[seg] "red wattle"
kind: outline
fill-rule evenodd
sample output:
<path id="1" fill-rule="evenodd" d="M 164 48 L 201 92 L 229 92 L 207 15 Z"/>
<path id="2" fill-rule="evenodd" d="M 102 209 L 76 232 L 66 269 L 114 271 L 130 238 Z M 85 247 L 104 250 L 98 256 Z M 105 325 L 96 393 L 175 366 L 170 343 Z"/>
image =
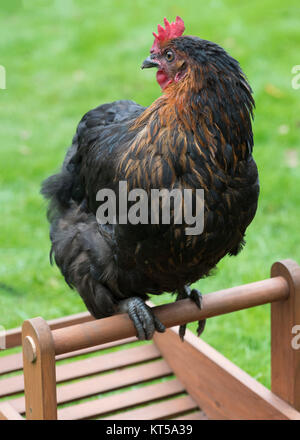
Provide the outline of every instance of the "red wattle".
<path id="1" fill-rule="evenodd" d="M 158 83 L 162 89 L 165 89 L 172 81 L 173 80 L 169 79 L 165 72 L 162 70 L 158 70 L 156 74 L 156 78 Z"/>

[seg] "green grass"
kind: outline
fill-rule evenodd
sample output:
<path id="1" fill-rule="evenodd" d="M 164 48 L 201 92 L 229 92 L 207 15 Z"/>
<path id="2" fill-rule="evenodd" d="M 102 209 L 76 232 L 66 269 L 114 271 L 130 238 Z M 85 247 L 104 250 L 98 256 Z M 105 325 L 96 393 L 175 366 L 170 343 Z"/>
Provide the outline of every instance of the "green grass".
<path id="1" fill-rule="evenodd" d="M 40 181 L 59 168 L 79 120 L 86 111 L 102 103 L 119 99 L 132 99 L 147 106 L 161 94 L 152 71 L 140 71 L 140 65 L 152 45 L 152 32 L 165 16 L 174 19 L 177 14 L 184 18 L 188 33 L 218 42 L 239 60 L 253 88 L 256 101 L 255 124 L 255 157 L 260 171 L 261 193 L 258 213 L 247 234 L 247 245 L 239 257 L 223 259 L 215 274 L 198 284 L 204 293 L 268 277 L 271 264 L 277 259 L 290 258 L 300 261 L 299 225 L 300 209 L 300 172 L 299 168 L 300 126 L 299 106 L 300 92 L 291 87 L 292 67 L 299 64 L 300 26 L 298 0 L 283 2 L 279 0 L 243 2 L 219 0 L 182 2 L 149 0 L 126 2 L 119 0 L 91 0 L 84 2 L 77 0 L 1 0 L 0 63 L 6 68 L 7 88 L 0 91 L 0 198 L 1 216 L 0 239 L 0 324 L 7 328 L 20 325 L 24 319 L 39 315 L 48 319 L 85 310 L 79 295 L 68 289 L 56 268 L 49 265 L 48 256 L 49 249 L 48 228 L 45 216 L 46 205 L 39 194 Z M 209 320 L 203 338 L 260 381 L 269 386 L 270 367 L 269 305 Z M 170 300 L 170 295 L 152 299 L 158 304 Z"/>

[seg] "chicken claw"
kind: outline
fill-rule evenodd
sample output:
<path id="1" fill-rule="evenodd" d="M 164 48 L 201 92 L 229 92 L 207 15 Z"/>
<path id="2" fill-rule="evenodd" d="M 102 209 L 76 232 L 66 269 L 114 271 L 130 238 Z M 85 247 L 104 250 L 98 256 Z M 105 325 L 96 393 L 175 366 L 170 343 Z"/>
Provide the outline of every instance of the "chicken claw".
<path id="1" fill-rule="evenodd" d="M 134 324 L 137 332 L 138 339 L 143 340 L 151 340 L 155 331 L 164 332 L 166 328 L 158 319 L 154 314 L 150 307 L 139 297 L 132 297 L 122 301 L 119 305 L 119 311 L 127 313 Z"/>
<path id="2" fill-rule="evenodd" d="M 184 288 L 178 291 L 176 301 L 184 299 L 189 298 L 196 303 L 200 310 L 202 309 L 202 302 L 203 298 L 201 292 L 196 289 L 190 289 L 190 287 L 186 286 L 184 286 Z M 205 319 L 203 320 L 198 321 L 197 334 L 199 336 L 201 335 L 204 330 L 206 321 Z M 179 326 L 179 335 L 182 341 L 184 341 L 184 338 L 186 330 L 186 324 L 184 324 Z"/>

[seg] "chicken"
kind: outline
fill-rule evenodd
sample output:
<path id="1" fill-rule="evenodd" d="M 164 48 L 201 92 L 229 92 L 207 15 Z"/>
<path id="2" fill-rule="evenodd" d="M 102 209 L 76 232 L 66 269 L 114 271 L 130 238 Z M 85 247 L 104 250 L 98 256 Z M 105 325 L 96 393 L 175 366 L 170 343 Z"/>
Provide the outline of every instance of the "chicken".
<path id="1" fill-rule="evenodd" d="M 123 100 L 102 105 L 86 113 L 80 122 L 60 172 L 50 177 L 43 183 L 42 194 L 49 200 L 48 217 L 50 222 L 51 254 L 69 286 L 77 290 L 91 314 L 98 319 L 118 313 L 128 313 L 134 323 L 139 339 L 150 339 L 155 331 L 163 332 L 165 328 L 145 302 L 149 294 L 176 293 L 177 299 L 190 298 L 201 308 L 202 294 L 189 286 L 209 274 L 226 254 L 237 255 L 243 246 L 246 228 L 255 216 L 259 192 L 258 173 L 252 154 L 253 143 L 252 122 L 254 103 L 250 86 L 237 61 L 217 44 L 192 36 L 183 36 L 184 22 L 178 17 L 171 23 L 164 19 L 165 28 L 159 25 L 149 56 L 142 64 L 142 68 L 157 68 L 156 78 L 163 92 L 149 107 L 145 108 L 131 101 Z M 141 222 L 126 222 L 120 213 L 120 182 L 125 184 L 128 192 L 139 188 L 149 197 L 154 189 L 179 190 L 181 194 L 190 189 L 190 198 L 180 200 L 179 212 L 189 203 L 193 213 L 197 207 L 198 190 L 202 189 L 204 197 L 202 230 L 188 234 L 186 227 L 192 225 L 185 220 L 176 221 L 175 202 L 170 200 L 170 223 L 162 221 L 163 202 L 161 198 L 158 207 L 158 221 L 153 222 L 149 212 Z M 116 194 L 116 213 L 107 223 L 98 218 L 99 208 L 104 207 L 107 200 L 98 196 L 101 189 Z M 198 334 L 204 329 L 204 321 L 199 321 Z M 183 340 L 186 326 L 180 326 L 180 335 Z M 126 215 L 133 205 L 132 199 L 128 203 Z"/>

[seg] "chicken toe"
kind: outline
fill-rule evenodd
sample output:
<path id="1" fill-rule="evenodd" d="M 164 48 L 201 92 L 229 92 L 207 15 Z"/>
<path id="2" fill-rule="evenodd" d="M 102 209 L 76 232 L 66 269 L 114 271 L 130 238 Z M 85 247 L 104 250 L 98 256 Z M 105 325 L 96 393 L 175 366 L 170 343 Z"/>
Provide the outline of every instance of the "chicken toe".
<path id="1" fill-rule="evenodd" d="M 143 340 L 151 340 L 155 331 L 161 332 L 165 332 L 165 326 L 160 322 L 151 309 L 141 298 L 137 297 L 131 297 L 121 302 L 119 305 L 118 311 L 127 313 L 134 324 L 137 332 L 138 339 Z"/>
<path id="2" fill-rule="evenodd" d="M 202 299 L 203 299 L 202 295 L 200 291 L 196 289 L 192 289 L 188 286 L 184 286 L 184 288 L 179 290 L 177 296 L 176 301 L 183 299 L 189 298 L 196 303 L 200 310 L 202 309 Z M 197 331 L 197 335 L 200 336 L 204 330 L 206 322 L 206 320 L 199 320 L 198 323 Z M 186 324 L 184 324 L 179 326 L 179 335 L 182 341 L 184 341 L 184 338 L 186 330 Z"/>

